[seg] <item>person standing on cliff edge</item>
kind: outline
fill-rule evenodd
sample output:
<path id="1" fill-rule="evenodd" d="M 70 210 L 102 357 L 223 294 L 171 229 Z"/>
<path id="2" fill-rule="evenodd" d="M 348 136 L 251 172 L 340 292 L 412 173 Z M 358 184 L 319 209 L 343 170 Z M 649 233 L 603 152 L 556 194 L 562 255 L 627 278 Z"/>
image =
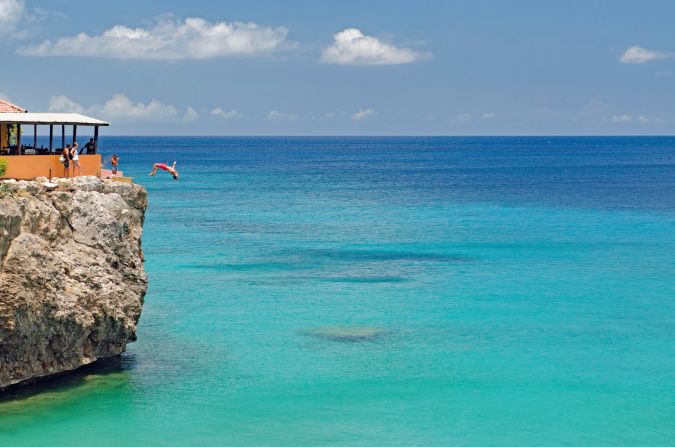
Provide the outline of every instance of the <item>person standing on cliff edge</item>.
<path id="1" fill-rule="evenodd" d="M 80 167 L 79 160 L 78 148 L 79 146 L 77 142 L 74 142 L 72 149 L 71 147 L 70 156 L 73 163 L 73 176 L 79 176 L 81 175 L 81 171 Z M 77 174 L 74 173 L 77 171 Z"/>
<path id="2" fill-rule="evenodd" d="M 69 178 L 70 156 L 70 145 L 66 145 L 66 147 L 62 149 L 62 153 L 59 159 L 59 161 L 63 163 L 64 167 L 64 178 Z"/>
<path id="3" fill-rule="evenodd" d="M 118 173 L 119 157 L 117 154 L 113 154 L 111 158 L 112 174 L 112 175 L 116 176 Z"/>

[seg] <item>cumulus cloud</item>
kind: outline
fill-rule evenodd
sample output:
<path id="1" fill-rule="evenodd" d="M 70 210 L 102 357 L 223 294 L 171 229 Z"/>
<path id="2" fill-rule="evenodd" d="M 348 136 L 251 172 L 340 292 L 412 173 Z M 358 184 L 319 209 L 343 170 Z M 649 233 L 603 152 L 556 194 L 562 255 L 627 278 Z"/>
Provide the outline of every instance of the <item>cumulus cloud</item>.
<path id="1" fill-rule="evenodd" d="M 654 116 L 649 116 L 642 114 L 636 116 L 627 114 L 620 114 L 618 115 L 612 115 L 610 118 L 613 123 L 623 123 L 636 122 L 642 124 L 662 124 L 668 121 L 662 117 Z M 608 119 L 604 118 L 606 120 Z"/>
<path id="2" fill-rule="evenodd" d="M 63 94 L 58 96 L 54 96 L 49 99 L 49 111 L 53 112 L 66 113 L 84 113 L 85 109 L 82 105 L 72 100 Z"/>
<path id="3" fill-rule="evenodd" d="M 355 121 L 361 121 L 376 115 L 377 112 L 372 109 L 369 108 L 365 109 L 361 109 L 356 112 L 352 114 L 350 118 Z"/>
<path id="4" fill-rule="evenodd" d="M 199 114 L 193 107 L 189 106 L 186 110 L 184 115 L 183 116 L 182 121 L 187 123 L 196 121 L 199 117 Z"/>
<path id="5" fill-rule="evenodd" d="M 325 63 L 343 65 L 389 65 L 408 64 L 429 58 L 431 54 L 422 54 L 406 48 L 398 48 L 374 37 L 365 35 L 358 29 L 350 28 L 334 34 L 334 44 L 323 50 L 321 61 Z"/>
<path id="6" fill-rule="evenodd" d="M 269 112 L 267 119 L 274 121 L 292 121 L 296 119 L 296 117 L 294 114 L 282 112 L 275 110 Z"/>
<path id="7" fill-rule="evenodd" d="M 640 115 L 637 117 L 637 121 L 641 124 L 648 124 L 652 123 L 657 124 L 661 124 L 666 123 L 667 120 L 662 117 L 655 116 L 649 117 L 645 115 Z"/>
<path id="8" fill-rule="evenodd" d="M 649 50 L 646 49 L 639 46 L 631 46 L 624 52 L 620 59 L 620 62 L 626 64 L 640 64 L 659 59 L 664 59 L 673 57 L 673 53 L 667 53 Z"/>
<path id="9" fill-rule="evenodd" d="M 460 124 L 469 122 L 472 118 L 471 114 L 467 113 L 462 113 L 458 115 L 453 119 L 453 123 L 457 123 Z"/>
<path id="10" fill-rule="evenodd" d="M 222 119 L 227 120 L 239 119 L 243 117 L 243 114 L 236 110 L 235 109 L 227 111 L 219 107 L 211 110 L 210 113 L 212 115 L 218 117 Z"/>
<path id="11" fill-rule="evenodd" d="M 496 116 L 495 114 L 490 112 L 485 112 L 487 113 L 484 113 L 479 117 L 483 120 L 490 120 L 495 118 Z"/>
<path id="12" fill-rule="evenodd" d="M 176 118 L 179 114 L 178 109 L 172 105 L 166 105 L 158 100 L 153 99 L 147 103 L 139 102 L 133 102 L 130 98 L 123 94 L 115 94 L 112 98 L 105 102 L 100 109 L 100 113 L 106 117 L 117 119 L 124 119 L 153 121 L 168 120 Z"/>
<path id="13" fill-rule="evenodd" d="M 633 120 L 632 116 L 626 114 L 622 114 L 620 115 L 612 115 L 611 120 L 615 123 L 620 123 L 629 122 Z"/>
<path id="14" fill-rule="evenodd" d="M 75 36 L 61 38 L 55 41 L 46 40 L 40 44 L 21 48 L 18 53 L 29 56 L 73 56 L 130 59 L 154 59 L 167 60 L 219 58 L 268 54 L 284 48 L 288 31 L 285 27 L 264 27 L 253 23 L 231 22 L 217 22 L 213 23 L 201 18 L 188 18 L 182 21 L 172 18 L 161 18 L 150 28 L 131 28 L 124 25 L 117 25 L 96 36 L 81 33 Z"/>
<path id="15" fill-rule="evenodd" d="M 0 35 L 8 34 L 16 30 L 18 24 L 25 12 L 25 2 L 22 0 L 0 0 Z"/>
<path id="16" fill-rule="evenodd" d="M 167 105 L 156 99 L 153 99 L 146 103 L 133 101 L 125 94 L 119 93 L 114 95 L 102 105 L 85 106 L 63 95 L 51 97 L 49 101 L 49 110 L 53 112 L 93 114 L 109 120 L 159 121 L 190 122 L 196 120 L 200 114 L 193 108 L 188 106 L 183 113 L 174 105 Z"/>

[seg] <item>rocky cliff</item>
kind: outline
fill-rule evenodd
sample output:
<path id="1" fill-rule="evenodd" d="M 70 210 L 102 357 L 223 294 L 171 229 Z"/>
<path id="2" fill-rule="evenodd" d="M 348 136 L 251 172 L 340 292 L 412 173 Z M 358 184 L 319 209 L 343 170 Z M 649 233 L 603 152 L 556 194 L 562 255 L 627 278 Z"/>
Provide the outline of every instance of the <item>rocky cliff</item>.
<path id="1" fill-rule="evenodd" d="M 118 355 L 125 351 L 127 343 L 135 340 L 135 332 L 147 287 L 141 244 L 142 227 L 147 200 L 146 190 L 137 185 L 106 181 L 93 177 L 81 177 L 71 180 L 61 179 L 52 184 L 43 178 L 34 182 L 20 181 L 0 181 L 0 389 L 24 381 L 72 370 L 102 358 Z"/>

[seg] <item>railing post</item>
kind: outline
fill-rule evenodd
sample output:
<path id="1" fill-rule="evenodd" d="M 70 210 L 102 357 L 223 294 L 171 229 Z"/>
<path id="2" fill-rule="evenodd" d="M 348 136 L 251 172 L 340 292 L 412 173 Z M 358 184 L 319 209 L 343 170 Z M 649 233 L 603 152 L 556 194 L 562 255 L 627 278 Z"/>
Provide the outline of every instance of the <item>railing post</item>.
<path id="1" fill-rule="evenodd" d="M 21 124 L 17 124 L 17 135 L 16 139 L 17 143 L 17 155 L 22 155 L 21 150 Z"/>
<path id="2" fill-rule="evenodd" d="M 95 126 L 94 131 L 94 154 L 97 153 L 98 147 L 99 128 L 99 126 Z"/>

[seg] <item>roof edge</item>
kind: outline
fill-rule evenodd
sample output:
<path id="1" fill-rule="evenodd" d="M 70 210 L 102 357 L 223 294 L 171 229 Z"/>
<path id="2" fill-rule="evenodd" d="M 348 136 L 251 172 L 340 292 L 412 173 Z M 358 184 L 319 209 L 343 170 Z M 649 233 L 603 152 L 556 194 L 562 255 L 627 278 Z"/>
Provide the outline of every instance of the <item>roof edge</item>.
<path id="1" fill-rule="evenodd" d="M 45 113 L 28 112 L 24 113 L 0 113 L 0 123 L 30 124 L 45 125 L 53 124 L 58 125 L 72 125 L 97 126 L 110 126 L 108 122 L 84 115 L 75 113 Z"/>

